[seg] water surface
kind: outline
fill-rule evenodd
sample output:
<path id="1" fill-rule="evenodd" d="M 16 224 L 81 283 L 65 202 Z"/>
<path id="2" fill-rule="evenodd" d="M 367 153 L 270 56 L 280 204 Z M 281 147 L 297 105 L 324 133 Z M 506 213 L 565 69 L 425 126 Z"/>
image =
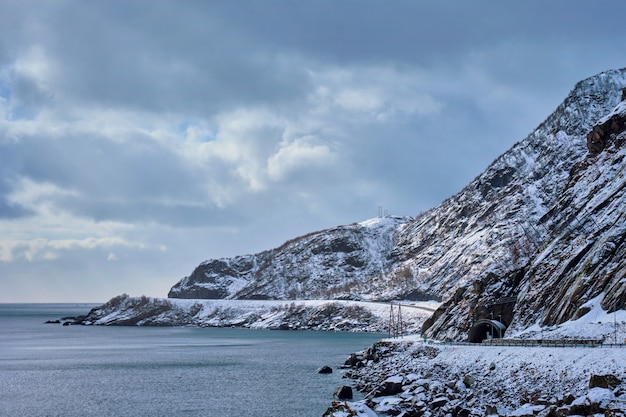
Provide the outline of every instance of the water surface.
<path id="1" fill-rule="evenodd" d="M 179 327 L 129 327 L 63 326 L 59 324 L 44 324 L 45 320 L 86 313 L 91 306 L 70 304 L 45 304 L 24 305 L 0 304 L 0 415 L 15 416 L 243 416 L 294 417 L 321 416 L 331 402 L 334 387 L 348 383 L 337 368 L 331 375 L 316 374 L 316 369 L 325 364 L 335 368 L 343 362 L 350 352 L 361 350 L 380 338 L 381 334 L 311 332 Z"/>

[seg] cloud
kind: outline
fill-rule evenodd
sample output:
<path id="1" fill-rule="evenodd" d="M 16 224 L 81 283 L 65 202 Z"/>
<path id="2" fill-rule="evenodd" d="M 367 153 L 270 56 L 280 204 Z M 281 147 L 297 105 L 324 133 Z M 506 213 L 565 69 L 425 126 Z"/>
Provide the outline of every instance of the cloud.
<path id="1" fill-rule="evenodd" d="M 313 143 L 308 143 L 307 137 L 280 147 L 278 151 L 269 158 L 267 168 L 269 177 L 273 180 L 279 180 L 284 179 L 295 172 L 303 170 L 308 170 L 312 168 L 322 169 L 326 166 L 331 165 L 336 158 L 331 149 L 325 145 L 317 145 Z"/>
<path id="2" fill-rule="evenodd" d="M 584 3 L 527 1 L 522 3 L 437 1 L 351 2 L 186 2 L 178 4 L 163 1 L 87 2 L 71 1 L 4 2 L 0 22 L 0 254 L 0 276 L 46 276 L 57 285 L 38 283 L 51 292 L 67 279 L 66 291 L 88 274 L 113 288 L 148 286 L 165 294 L 168 286 L 206 257 L 230 256 L 267 249 L 301 233 L 375 216 L 381 204 L 392 213 L 412 215 L 432 207 L 462 188 L 490 162 L 537 126 L 560 102 L 578 80 L 608 68 L 623 66 L 621 2 Z M 591 31 L 580 30 L 599 9 L 612 11 Z"/>
<path id="3" fill-rule="evenodd" d="M 311 71 L 311 77 L 315 86 L 315 98 L 320 104 L 326 101 L 330 111 L 344 110 L 377 121 L 391 122 L 398 117 L 431 116 L 441 112 L 444 107 L 443 103 L 433 98 L 429 91 L 427 79 L 419 70 L 410 72 L 400 71 L 392 66 L 373 65 L 333 69 L 322 68 L 317 71 Z"/>
<path id="4" fill-rule="evenodd" d="M 90 250 L 117 247 L 127 247 L 134 246 L 119 238 L 95 238 L 92 237 L 83 239 L 65 239 L 51 240 L 40 238 L 25 240 L 14 240 L 7 242 L 0 242 L 0 262 L 14 262 L 18 260 L 24 260 L 28 262 L 46 261 L 53 260 L 60 258 L 63 252 L 82 250 Z M 111 252 L 106 259 L 113 260 L 117 259 Z"/>

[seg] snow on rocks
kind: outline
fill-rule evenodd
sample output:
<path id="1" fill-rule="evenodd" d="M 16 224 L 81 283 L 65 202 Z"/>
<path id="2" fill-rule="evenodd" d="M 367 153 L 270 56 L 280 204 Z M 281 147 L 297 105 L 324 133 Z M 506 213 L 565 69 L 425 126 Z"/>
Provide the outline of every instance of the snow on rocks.
<path id="1" fill-rule="evenodd" d="M 279 247 L 255 254 L 238 256 L 233 258 L 213 259 L 201 263 L 192 273 L 175 284 L 168 294 L 168 298 L 195 299 L 283 300 L 288 299 L 391 299 L 374 291 L 372 284 L 380 282 L 393 263 L 394 238 L 401 226 L 412 219 L 408 217 L 387 216 L 310 233 L 291 239 Z M 401 282 L 405 288 L 408 284 L 404 278 Z"/>
<path id="2" fill-rule="evenodd" d="M 347 371 L 346 376 L 353 379 L 357 389 L 367 394 L 362 403 L 381 415 L 418 416 L 450 416 L 455 417 L 492 415 L 522 417 L 529 416 L 607 415 L 624 416 L 626 412 L 626 369 L 623 364 L 626 351 L 622 348 L 581 348 L 511 347 L 470 345 L 426 344 L 416 337 L 399 340 L 382 340 L 367 350 L 378 360 L 364 360 L 362 366 Z M 387 389 L 393 383 L 393 392 Z"/>
<path id="3" fill-rule="evenodd" d="M 364 404 L 357 402 L 343 402 L 335 401 L 331 405 L 323 415 L 322 417 L 377 417 L 376 413 Z"/>
<path id="4" fill-rule="evenodd" d="M 190 325 L 208 327 L 237 327 L 264 329 L 380 332 L 388 332 L 390 304 L 344 300 L 205 300 L 169 299 L 145 297 L 130 297 L 125 294 L 114 298 L 103 305 L 93 309 L 82 319 L 81 324 L 109 325 L 170 326 Z M 431 313 L 434 306 L 432 302 L 414 303 L 411 308 L 405 308 L 403 312 L 403 322 L 406 331 L 417 332 Z"/>

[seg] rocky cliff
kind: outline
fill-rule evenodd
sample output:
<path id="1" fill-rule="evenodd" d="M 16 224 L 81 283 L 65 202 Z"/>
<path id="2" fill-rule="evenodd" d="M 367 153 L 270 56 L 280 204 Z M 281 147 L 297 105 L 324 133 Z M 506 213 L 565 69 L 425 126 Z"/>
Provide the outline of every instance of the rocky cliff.
<path id="1" fill-rule="evenodd" d="M 422 224 L 414 224 L 403 240 L 409 248 L 420 242 L 425 230 L 440 230 L 444 227 L 451 242 L 440 250 L 442 257 L 425 265 L 431 272 L 423 285 L 434 285 L 440 293 L 447 293 L 447 300 L 423 328 L 426 335 L 446 339 L 461 339 L 479 318 L 499 318 L 511 330 L 524 328 L 533 324 L 552 325 L 578 318 L 586 313 L 583 304 L 602 295 L 602 307 L 609 311 L 623 308 L 626 298 L 624 247 L 626 225 L 624 221 L 624 160 L 623 133 L 624 107 L 622 91 L 626 84 L 624 70 L 603 73 L 580 82 L 563 103 L 537 130 L 501 157 L 459 194 L 434 210 L 440 220 L 424 219 Z M 424 258 L 418 254 L 404 261 L 422 263 Z M 439 263 L 454 274 L 444 273 L 443 267 L 431 268 Z M 442 240 L 438 239 L 434 247 L 440 247 Z M 421 253 L 432 251 L 431 245 Z M 457 240 L 451 236 L 458 232 Z"/>

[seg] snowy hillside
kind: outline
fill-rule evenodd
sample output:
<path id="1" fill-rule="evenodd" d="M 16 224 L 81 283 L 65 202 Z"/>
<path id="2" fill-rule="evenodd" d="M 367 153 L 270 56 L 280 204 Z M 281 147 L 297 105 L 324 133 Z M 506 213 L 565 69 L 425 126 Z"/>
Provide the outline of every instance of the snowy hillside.
<path id="1" fill-rule="evenodd" d="M 276 301 L 272 300 L 193 300 L 132 297 L 121 295 L 100 306 L 93 309 L 85 316 L 75 319 L 74 324 L 95 325 L 177 326 L 188 325 L 207 327 L 240 327 L 256 329 L 343 331 L 355 331 L 389 333 L 390 304 L 339 300 L 330 301 L 326 300 Z M 403 331 L 417 333 L 425 320 L 438 307 L 438 303 L 428 302 L 421 302 L 403 306 Z M 399 308 L 395 305 L 394 312 Z"/>
<path id="2" fill-rule="evenodd" d="M 168 296 L 174 298 L 274 299 L 363 298 L 382 298 L 372 293 L 368 279 L 380 279 L 391 266 L 390 256 L 397 228 L 410 219 L 399 217 L 384 217 L 313 233 L 290 240 L 278 248 L 253 255 L 241 256 L 230 259 L 209 260 L 201 264 L 190 276 L 183 279 L 172 288 Z"/>
<path id="3" fill-rule="evenodd" d="M 626 81 L 626 70 L 614 70 L 580 81 L 560 106 L 532 133 L 494 161 L 486 170 L 456 195 L 415 219 L 391 218 L 339 227 L 297 238 L 274 250 L 244 257 L 207 261 L 173 287 L 169 297 L 182 298 L 292 299 L 339 298 L 379 300 L 402 299 L 435 299 L 445 301 L 441 308 L 424 326 L 425 335 L 438 338 L 462 340 L 477 319 L 497 317 L 512 330 L 539 323 L 549 325 L 567 321 L 583 313 L 579 308 L 589 300 L 606 292 L 603 308 L 622 307 L 626 301 L 621 243 L 624 237 L 624 223 L 620 209 L 623 205 L 623 140 L 619 132 L 624 104 L 620 104 Z"/>
<path id="4" fill-rule="evenodd" d="M 584 303 L 603 294 L 602 306 L 607 310 L 622 309 L 626 302 L 625 264 L 623 255 L 626 226 L 620 207 L 624 207 L 624 152 L 622 134 L 606 135 L 606 149 L 598 154 L 587 148 L 587 137 L 598 123 L 603 123 L 621 108 L 622 90 L 626 85 L 625 70 L 607 72 L 580 82 L 564 102 L 537 130 L 502 156 L 458 195 L 434 209 L 431 215 L 417 220 L 405 232 L 398 245 L 410 248 L 411 254 L 404 263 L 415 265 L 423 272 L 420 281 L 429 291 L 448 294 L 446 302 L 424 328 L 427 335 L 444 339 L 461 339 L 477 319 L 499 316 L 512 332 L 534 324 L 553 325 L 584 315 Z M 435 232 L 437 239 L 426 239 Z"/>

